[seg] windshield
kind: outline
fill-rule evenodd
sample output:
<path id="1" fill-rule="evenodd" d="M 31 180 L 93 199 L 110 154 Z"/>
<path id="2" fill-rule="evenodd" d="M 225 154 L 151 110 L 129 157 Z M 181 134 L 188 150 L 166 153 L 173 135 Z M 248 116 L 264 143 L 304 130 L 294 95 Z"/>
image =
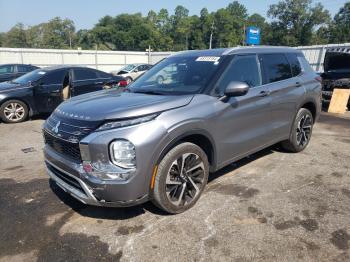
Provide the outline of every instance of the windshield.
<path id="1" fill-rule="evenodd" d="M 17 83 L 20 84 L 27 84 L 27 83 L 36 81 L 42 77 L 42 76 L 46 74 L 46 72 L 41 69 L 37 69 L 13 80 L 11 82 Z"/>
<path id="2" fill-rule="evenodd" d="M 126 65 L 125 67 L 121 68 L 120 72 L 121 71 L 124 71 L 129 72 L 133 70 L 136 66 L 132 64 L 128 64 L 130 65 Z"/>
<path id="3" fill-rule="evenodd" d="M 182 56 L 176 57 L 170 57 L 161 61 L 140 77 L 135 82 L 130 85 L 129 89 L 131 92 L 142 93 L 165 94 L 173 95 L 190 94 L 194 94 L 198 93 L 206 86 L 213 75 L 216 71 L 221 61 L 221 57 L 205 56 L 200 57 L 196 56 Z"/>

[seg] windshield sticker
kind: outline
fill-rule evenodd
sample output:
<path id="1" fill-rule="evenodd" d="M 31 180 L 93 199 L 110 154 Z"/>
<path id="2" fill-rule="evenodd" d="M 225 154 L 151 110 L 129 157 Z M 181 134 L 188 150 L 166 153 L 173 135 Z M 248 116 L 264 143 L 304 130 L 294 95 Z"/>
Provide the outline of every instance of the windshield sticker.
<path id="1" fill-rule="evenodd" d="M 47 73 L 43 71 L 39 71 L 41 72 L 38 72 L 38 74 L 43 75 Z"/>
<path id="2" fill-rule="evenodd" d="M 201 56 L 203 57 L 199 57 L 195 60 L 197 61 L 208 62 L 219 62 L 217 61 L 221 58 L 220 57 L 208 56 Z"/>

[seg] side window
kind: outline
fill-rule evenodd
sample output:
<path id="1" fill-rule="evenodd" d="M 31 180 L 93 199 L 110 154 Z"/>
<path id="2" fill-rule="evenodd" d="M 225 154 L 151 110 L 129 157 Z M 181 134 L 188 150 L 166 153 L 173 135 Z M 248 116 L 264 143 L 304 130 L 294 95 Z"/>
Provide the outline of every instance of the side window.
<path id="1" fill-rule="evenodd" d="M 2 74 L 13 73 L 14 71 L 14 66 L 8 65 L 4 66 L 1 66 L 0 69 L 0 74 Z"/>
<path id="2" fill-rule="evenodd" d="M 270 83 L 287 79 L 292 77 L 291 67 L 284 54 L 263 54 L 265 55 L 261 55 L 262 61 L 262 63 L 264 70 L 266 78 L 266 83 Z"/>
<path id="3" fill-rule="evenodd" d="M 101 71 L 97 71 L 97 72 L 99 76 L 99 78 L 111 78 L 111 75 L 107 73 Z"/>
<path id="4" fill-rule="evenodd" d="M 96 79 L 98 78 L 97 74 L 94 70 L 90 69 L 74 69 L 74 80 L 85 80 Z"/>
<path id="5" fill-rule="evenodd" d="M 41 83 L 42 83 L 45 85 L 61 84 L 63 85 L 64 78 L 67 72 L 66 70 L 57 70 L 59 71 L 48 72 L 42 79 Z"/>
<path id="6" fill-rule="evenodd" d="M 143 65 L 141 65 L 137 67 L 136 71 L 141 72 L 139 71 L 143 71 Z"/>
<path id="7" fill-rule="evenodd" d="M 230 64 L 219 81 L 219 83 L 215 91 L 216 94 L 223 94 L 224 90 L 231 81 L 236 81 L 245 82 L 252 87 L 261 85 L 261 79 L 259 67 L 256 55 L 236 55 L 232 60 Z"/>
<path id="8" fill-rule="evenodd" d="M 291 67 L 292 73 L 293 76 L 297 76 L 302 72 L 301 67 L 301 65 L 297 57 L 297 54 L 295 53 L 287 53 L 286 55 Z"/>
<path id="9" fill-rule="evenodd" d="M 28 66 L 20 65 L 17 66 L 17 71 L 21 73 L 23 73 L 27 72 L 32 71 L 32 67 Z"/>

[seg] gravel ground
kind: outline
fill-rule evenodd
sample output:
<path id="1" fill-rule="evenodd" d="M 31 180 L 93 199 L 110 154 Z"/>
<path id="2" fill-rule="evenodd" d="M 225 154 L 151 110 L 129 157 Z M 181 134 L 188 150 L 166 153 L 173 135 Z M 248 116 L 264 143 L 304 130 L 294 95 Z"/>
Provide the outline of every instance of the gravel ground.
<path id="1" fill-rule="evenodd" d="M 41 132 L 42 118 L 15 125 L 0 124 L 0 261 L 168 261 L 172 260 L 187 261 L 350 261 L 350 117 L 339 117 L 324 113 L 315 127 L 311 143 L 304 152 L 297 154 L 285 153 L 274 147 L 262 151 L 212 174 L 206 190 L 194 208 L 180 215 L 166 215 L 149 203 L 131 208 L 102 208 L 85 206 L 64 193 L 49 181 L 44 169 L 42 151 L 43 146 Z"/>

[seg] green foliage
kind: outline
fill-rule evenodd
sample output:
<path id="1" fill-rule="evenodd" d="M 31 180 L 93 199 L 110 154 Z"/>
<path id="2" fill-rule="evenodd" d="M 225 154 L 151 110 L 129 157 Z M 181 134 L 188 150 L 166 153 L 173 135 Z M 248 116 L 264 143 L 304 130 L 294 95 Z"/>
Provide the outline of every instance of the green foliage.
<path id="1" fill-rule="evenodd" d="M 163 8 L 157 13 L 151 9 L 145 17 L 141 13 L 131 14 L 122 14 L 115 16 L 103 16 L 91 30 L 83 29 L 76 32 L 73 20 L 56 17 L 47 22 L 26 28 L 23 24 L 18 23 L 7 32 L 0 34 L 0 46 L 9 47 L 52 48 L 64 49 L 73 48 L 108 50 L 126 50 L 145 51 L 150 45 L 154 51 L 175 51 L 191 49 L 208 49 L 211 33 L 213 37 L 212 42 L 212 48 L 235 46 L 244 44 L 245 36 L 244 29 L 249 26 L 258 26 L 261 30 L 261 44 L 280 45 L 287 45 L 291 46 L 345 42 L 350 42 L 350 2 L 346 3 L 339 11 L 332 20 L 327 10 L 319 3 L 314 3 L 310 0 L 282 0 L 276 4 L 271 5 L 267 14 L 271 19 L 269 23 L 261 14 L 248 14 L 246 7 L 237 1 L 233 1 L 225 7 L 210 13 L 205 7 L 200 11 L 200 15 L 189 15 L 189 10 L 180 5 L 175 8 L 173 14 L 169 14 L 168 10 Z"/>

